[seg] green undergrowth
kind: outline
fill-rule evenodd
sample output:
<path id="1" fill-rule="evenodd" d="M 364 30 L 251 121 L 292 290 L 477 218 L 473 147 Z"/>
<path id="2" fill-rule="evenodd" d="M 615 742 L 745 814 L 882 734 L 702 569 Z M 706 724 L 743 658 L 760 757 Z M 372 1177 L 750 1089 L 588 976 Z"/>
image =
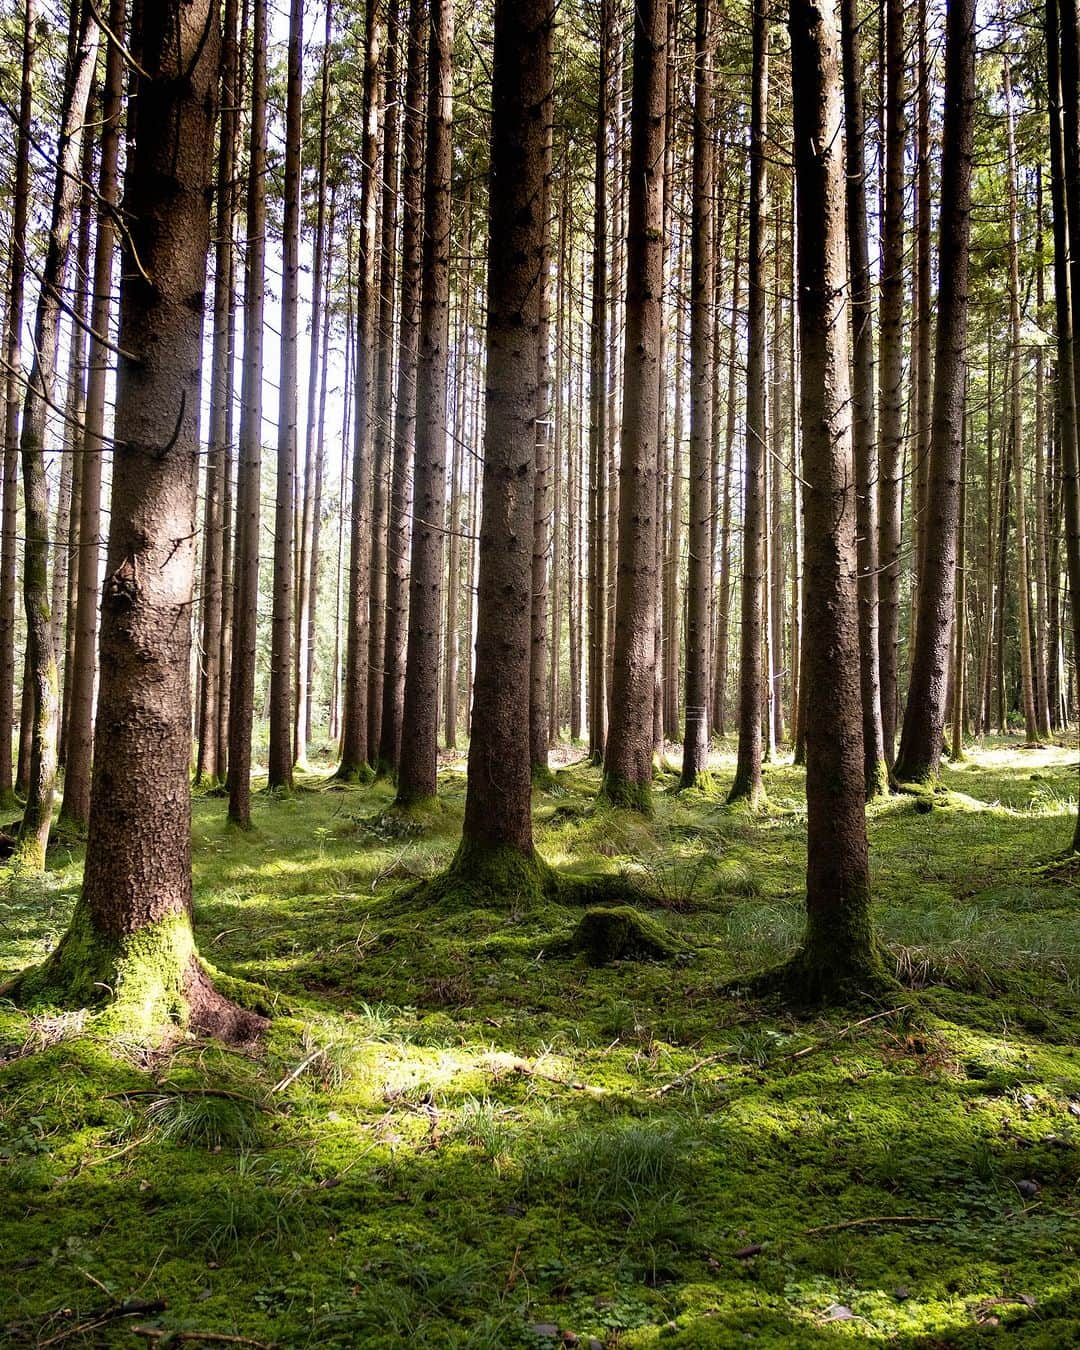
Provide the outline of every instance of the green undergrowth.
<path id="1" fill-rule="evenodd" d="M 398 812 L 388 780 L 353 787 L 310 774 L 285 799 L 256 795 L 252 833 L 228 831 L 220 797 L 199 796 L 194 821 L 197 946 L 224 990 L 256 987 L 271 1024 L 260 1048 L 235 1051 L 179 1033 L 150 1046 L 118 1033 L 91 1009 L 0 1007 L 0 1343 L 136 1347 L 199 1331 L 281 1346 L 541 1347 L 566 1332 L 603 1347 L 1013 1344 L 1060 1348 L 1080 1339 L 1080 923 L 1075 872 L 1055 863 L 1071 837 L 1076 800 L 1076 750 L 1025 751 L 998 741 L 943 772 L 939 792 L 874 800 L 867 809 L 883 959 L 903 988 L 875 1006 L 803 1019 L 730 988 L 790 958 L 800 939 L 806 815 L 801 772 L 782 762 L 766 766 L 767 806 L 754 815 L 724 806 L 733 757 L 713 756 L 717 794 L 655 791 L 653 818 L 595 802 L 601 773 L 583 764 L 557 770 L 533 795 L 541 886 L 461 904 L 424 903 L 457 853 L 465 785 L 459 763 L 444 768 L 438 810 Z M 9 878 L 0 897 L 0 981 L 43 959 L 66 929 L 77 893 L 81 855 L 67 840 L 43 877 Z M 631 917 L 661 947 L 597 965 L 571 945 L 582 919 Z"/>

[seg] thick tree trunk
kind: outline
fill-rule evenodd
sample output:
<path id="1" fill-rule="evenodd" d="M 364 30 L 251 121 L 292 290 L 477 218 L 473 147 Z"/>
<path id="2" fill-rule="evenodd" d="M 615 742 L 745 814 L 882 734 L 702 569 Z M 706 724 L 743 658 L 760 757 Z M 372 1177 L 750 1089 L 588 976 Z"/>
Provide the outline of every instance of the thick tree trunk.
<path id="1" fill-rule="evenodd" d="M 626 276 L 624 379 L 619 478 L 618 551 L 611 720 L 605 752 L 603 794 L 611 803 L 650 812 L 656 658 L 656 580 L 657 448 L 664 241 L 662 237 L 666 133 L 667 15 L 664 0 L 640 0 L 635 9 Z"/>
<path id="2" fill-rule="evenodd" d="M 748 266 L 748 341 L 744 477 L 743 548 L 739 684 L 738 754 L 735 776 L 728 800 L 745 802 L 754 809 L 763 801 L 761 703 L 763 666 L 765 566 L 765 460 L 767 440 L 766 375 L 766 302 L 764 259 L 767 207 L 767 167 L 766 150 L 769 58 L 767 18 L 763 0 L 754 0 L 752 20 L 752 102 L 750 136 L 750 184 Z"/>
<path id="3" fill-rule="evenodd" d="M 810 691 L 806 704 L 807 802 L 807 930 L 791 971 L 796 996 L 833 999 L 871 994 L 884 980 L 870 921 L 870 883 L 865 819 L 857 589 L 856 510 L 849 382 L 845 242 L 845 176 L 838 41 L 832 13 L 804 0 L 792 0 L 790 14 L 798 218 L 802 455 L 806 525 L 804 677 Z"/>
<path id="4" fill-rule="evenodd" d="M 553 0 L 496 0 L 488 271 L 487 386 L 476 672 L 463 839 L 455 864 L 469 882 L 502 883 L 511 903 L 517 872 L 533 863 L 529 721 L 533 503 L 538 375 L 537 332 L 547 231 L 544 179 L 550 172 Z"/>
<path id="5" fill-rule="evenodd" d="M 388 539 L 388 568 L 383 693 L 379 764 L 396 772 L 401 755 L 408 609 L 410 530 L 410 480 L 416 431 L 417 360 L 420 312 L 424 159 L 424 61 L 423 30 L 426 11 L 424 0 L 410 0 L 407 40 L 405 102 L 403 119 L 402 212 L 400 275 L 401 287 Z"/>
<path id="6" fill-rule="evenodd" d="M 189 613 L 194 581 L 202 308 L 209 240 L 209 185 L 219 37 L 216 6 L 204 0 L 151 5 L 135 4 L 137 117 L 155 132 L 132 140 L 125 197 L 129 222 L 121 297 L 120 358 L 117 382 L 117 459 L 102 617 L 100 702 L 97 720 L 91 818 L 83 891 L 69 931 L 45 967 L 23 976 L 22 994 L 44 993 L 77 1004 L 115 997 L 127 1029 L 145 1033 L 169 1018 L 233 1039 L 248 1041 L 263 1023 L 217 995 L 199 964 L 191 929 Z"/>
<path id="7" fill-rule="evenodd" d="M 58 709 L 58 671 L 51 623 L 48 578 L 49 533 L 48 500 L 44 454 L 47 417 L 56 372 L 63 285 L 75 207 L 80 191 L 81 148 L 97 57 L 98 25 L 88 6 L 78 19 L 72 14 L 73 33 L 77 22 L 77 35 L 65 84 L 52 211 L 34 327 L 34 358 L 26 388 L 20 437 L 26 528 L 23 586 L 27 623 L 27 652 L 33 692 L 31 746 L 27 798 L 14 856 L 20 867 L 42 870 L 52 820 L 57 760 Z"/>
<path id="8" fill-rule="evenodd" d="M 228 755 L 229 821 L 244 829 L 251 827 L 251 767 L 259 578 L 264 290 L 266 235 L 266 120 L 267 0 L 253 0 L 251 78 L 251 116 L 247 190 L 247 249 L 244 302 L 244 338 L 236 500 L 236 533 Z"/>
<path id="9" fill-rule="evenodd" d="M 894 773 L 900 781 L 926 781 L 937 774 L 943 741 L 948 666 L 955 602 L 956 553 L 967 318 L 975 57 L 974 0 L 956 0 L 947 13 L 945 57 L 946 70 L 939 261 L 940 273 L 933 423 L 929 477 L 929 519 L 919 580 L 916 643 L 901 742 Z"/>
<path id="10" fill-rule="evenodd" d="M 407 654 L 403 722 L 409 733 L 402 737 L 397 799 L 404 805 L 436 796 L 440 629 L 442 614 L 443 532 L 446 498 L 446 440 L 451 222 L 451 186 L 453 113 L 452 68 L 453 0 L 432 0 L 428 72 L 427 132 L 417 393 L 416 442 Z"/>
<path id="11" fill-rule="evenodd" d="M 691 212 L 690 346 L 691 350 L 689 475 L 690 479 L 686 651 L 686 707 L 681 786 L 688 787 L 706 782 L 709 743 L 710 625 L 709 619 L 712 570 L 710 523 L 714 513 L 712 485 L 713 338 L 712 329 L 714 226 L 713 203 L 713 61 L 712 0 L 696 0 L 693 132 L 693 174 Z"/>

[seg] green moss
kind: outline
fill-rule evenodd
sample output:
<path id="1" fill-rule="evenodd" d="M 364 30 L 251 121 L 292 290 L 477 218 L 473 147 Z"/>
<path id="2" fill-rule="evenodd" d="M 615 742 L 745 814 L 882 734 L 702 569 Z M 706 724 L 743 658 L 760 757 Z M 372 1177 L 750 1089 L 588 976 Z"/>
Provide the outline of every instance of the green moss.
<path id="1" fill-rule="evenodd" d="M 868 801 L 887 795 L 890 791 L 890 785 L 888 767 L 884 760 L 879 760 L 867 771 L 866 782 L 866 795 Z"/>
<path id="2" fill-rule="evenodd" d="M 443 872 L 409 892 L 407 898 L 408 908 L 422 911 L 428 907 L 446 911 L 480 909 L 520 909 L 541 906 L 555 894 L 557 886 L 556 876 L 537 854 L 527 856 L 517 849 L 507 845 L 486 845 L 463 839 L 450 863 Z"/>
<path id="3" fill-rule="evenodd" d="M 636 783 L 619 775 L 608 772 L 604 774 L 600 791 L 600 798 L 611 806 L 622 809 L 635 811 L 647 817 L 652 816 L 654 810 L 651 783 Z"/>
<path id="4" fill-rule="evenodd" d="M 591 964 L 598 966 L 621 960 L 667 960 L 676 955 L 680 948 L 657 922 L 629 905 L 590 908 L 583 914 L 569 943 L 571 949 L 583 952 Z"/>

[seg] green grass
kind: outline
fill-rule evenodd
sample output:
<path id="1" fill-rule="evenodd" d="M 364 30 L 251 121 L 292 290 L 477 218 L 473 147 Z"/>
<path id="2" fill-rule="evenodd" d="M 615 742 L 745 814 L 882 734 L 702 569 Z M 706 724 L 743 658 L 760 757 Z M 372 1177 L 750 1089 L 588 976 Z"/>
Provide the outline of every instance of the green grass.
<path id="1" fill-rule="evenodd" d="M 755 817 L 723 808 L 733 757 L 714 756 L 718 795 L 654 790 L 654 819 L 593 805 L 599 771 L 567 769 L 534 798 L 538 846 L 565 876 L 625 875 L 656 897 L 647 917 L 671 938 L 677 959 L 592 966 L 566 948 L 583 909 L 558 902 L 424 913 L 406 895 L 454 856 L 465 784 L 458 764 L 442 773 L 444 808 L 413 819 L 393 811 L 389 784 L 334 789 L 313 775 L 288 799 L 257 795 L 251 834 L 228 830 L 220 797 L 195 800 L 196 937 L 217 971 L 258 985 L 274 1020 L 258 1055 L 181 1039 L 151 1047 L 116 1042 L 97 1018 L 70 1009 L 0 1010 L 0 1342 L 14 1345 L 147 1346 L 135 1329 L 240 1336 L 276 1346 L 542 1347 L 552 1326 L 603 1346 L 967 1345 L 985 1340 L 1053 1348 L 1080 1343 L 1080 911 L 1074 880 L 1050 865 L 1071 839 L 1077 752 L 994 743 L 944 774 L 931 806 L 900 796 L 869 808 L 877 923 L 908 995 L 871 1022 L 850 1013 L 801 1022 L 724 990 L 724 985 L 789 956 L 800 935 L 806 831 L 802 773 L 784 762 L 766 767 L 768 810 Z M 0 980 L 43 956 L 63 933 L 77 890 L 82 856 L 64 845 L 43 880 L 8 882 L 0 900 Z M 128 1299 L 155 1307 L 102 1321 Z"/>

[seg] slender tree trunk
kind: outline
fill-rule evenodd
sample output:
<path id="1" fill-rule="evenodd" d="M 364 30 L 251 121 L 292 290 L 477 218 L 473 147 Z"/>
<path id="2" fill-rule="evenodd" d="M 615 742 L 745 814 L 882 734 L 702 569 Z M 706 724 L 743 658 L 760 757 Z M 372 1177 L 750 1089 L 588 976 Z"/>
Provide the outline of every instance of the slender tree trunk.
<path id="1" fill-rule="evenodd" d="M 42 871 L 52 819 L 57 761 L 58 706 L 58 673 L 51 621 L 48 581 L 49 526 L 44 450 L 48 408 L 55 378 L 62 302 L 61 296 L 76 203 L 80 192 L 81 148 L 97 57 L 98 26 L 88 6 L 80 15 L 72 14 L 72 26 L 77 35 L 65 84 L 52 213 L 34 326 L 34 358 L 26 388 L 21 431 L 21 449 L 26 529 L 23 587 L 27 621 L 27 651 L 33 692 L 31 749 L 27 798 L 14 856 L 20 867 Z"/>
<path id="2" fill-rule="evenodd" d="M 1043 344 L 1036 347 L 1035 434 L 1035 591 L 1036 599 L 1035 622 L 1035 650 L 1037 715 L 1040 740 L 1049 740 L 1051 733 L 1049 693 L 1048 604 L 1048 548 L 1047 519 L 1045 354 Z M 1036 166 L 1036 295 L 1037 323 L 1045 324 L 1044 238 L 1043 231 L 1044 214 L 1042 170 L 1041 164 Z"/>
<path id="3" fill-rule="evenodd" d="M 453 0 L 432 0 L 428 74 L 427 133 L 422 261 L 422 291 L 419 336 L 416 441 L 407 656 L 403 722 L 409 734 L 403 735 L 398 780 L 398 802 L 410 805 L 436 796 L 439 665 L 445 500 L 450 251 L 452 222 L 451 201 Z"/>
<path id="4" fill-rule="evenodd" d="M 729 335 L 726 427 L 724 441 L 724 460 L 719 542 L 719 568 L 717 630 L 714 664 L 714 724 L 719 735 L 725 735 L 727 727 L 728 657 L 731 604 L 731 552 L 732 484 L 735 452 L 739 341 L 738 336 L 743 265 L 742 240 L 744 196 L 740 185 L 736 213 L 735 248 L 732 271 L 732 297 Z"/>
<path id="5" fill-rule="evenodd" d="M 384 656 L 383 704 L 379 757 L 381 764 L 396 772 L 401 755 L 408 607 L 410 530 L 410 479 L 416 429 L 417 363 L 420 312 L 424 159 L 424 63 L 423 30 L 426 11 L 424 0 L 410 0 L 407 43 L 405 101 L 402 124 L 403 144 L 402 185 L 401 284 L 396 397 L 391 478 L 388 547 L 387 610 Z"/>
<path id="6" fill-rule="evenodd" d="M 954 623 L 954 659 L 952 679 L 952 717 L 950 759 L 954 764 L 964 762 L 966 678 L 966 641 L 967 569 L 965 553 L 967 502 L 968 427 L 966 423 L 961 448 L 960 491 L 958 530 L 958 572 L 956 592 L 956 613 Z"/>
<path id="7" fill-rule="evenodd" d="M 535 451 L 531 649 L 530 654 L 530 751 L 532 770 L 542 781 L 548 770 L 548 747 L 550 714 L 548 698 L 548 668 L 551 661 L 558 659 L 558 651 L 549 646 L 548 626 L 550 603 L 549 580 L 551 559 L 554 549 L 552 531 L 553 396 L 550 325 L 552 293 L 550 226 L 552 203 L 551 187 L 552 125 L 548 123 L 549 142 L 544 151 L 543 182 L 540 209 L 544 223 L 540 269 L 540 293 L 537 320 L 537 405 L 535 425 Z"/>
<path id="8" fill-rule="evenodd" d="M 0 742 L 0 805 L 8 807 L 14 804 L 11 743 L 14 714 L 15 660 L 15 618 L 18 535 L 19 423 L 22 398 L 21 371 L 21 346 L 24 303 L 27 225 L 30 205 L 29 160 L 33 98 L 33 77 L 37 35 L 37 0 L 23 0 L 23 37 L 18 129 L 16 137 L 12 192 L 11 237 L 9 256 L 8 305 L 5 339 L 6 372 L 2 512 L 2 544 L 0 548 Z"/>
<path id="9" fill-rule="evenodd" d="M 890 766 L 894 757 L 897 722 L 903 478 L 903 320 L 904 298 L 904 159 L 906 135 L 904 12 L 903 0 L 885 0 L 886 53 L 884 129 L 885 153 L 880 310 L 879 466 L 878 487 L 879 540 L 879 654 L 883 753 Z"/>
<path id="10" fill-rule="evenodd" d="M 662 320 L 664 163 L 666 142 L 667 16 L 664 0 L 640 0 L 635 9 L 626 277 L 624 381 L 619 480 L 618 556 L 611 719 L 605 754 L 603 793 L 614 804 L 650 812 L 653 747 L 653 713 L 656 658 L 656 577 L 657 441 L 660 389 L 659 358 Z"/>
<path id="11" fill-rule="evenodd" d="M 714 513 L 711 464 L 714 354 L 712 343 L 713 258 L 714 248 L 713 53 L 712 0 L 696 0 L 693 132 L 693 174 L 691 212 L 690 346 L 691 350 L 689 475 L 690 479 L 686 652 L 686 709 L 681 786 L 688 787 L 704 782 L 708 769 L 709 730 L 710 648 L 709 604 L 712 581 L 710 522 Z"/>
<path id="12" fill-rule="evenodd" d="M 281 311 L 278 421 L 270 660 L 268 788 L 291 791 L 294 750 L 293 707 L 296 495 L 299 274 L 301 187 L 303 0 L 291 0 L 287 63 L 283 221 L 282 234 L 283 272 Z"/>
<path id="13" fill-rule="evenodd" d="M 381 9 L 376 0 L 366 0 L 363 106 L 362 174 L 356 284 L 356 337 L 353 386 L 354 414 L 349 557 L 341 754 L 337 777 L 353 782 L 366 772 L 368 756 L 368 722 L 369 584 L 371 536 L 371 485 L 374 427 L 373 411 L 376 369 L 378 210 L 376 167 L 379 157 L 379 95 L 383 37 Z"/>
<path id="14" fill-rule="evenodd" d="M 754 809 L 763 801 L 761 703 L 763 660 L 765 565 L 765 460 L 767 441 L 766 377 L 766 301 L 764 259 L 768 191 L 766 150 L 769 60 L 767 19 L 763 0 L 754 0 L 752 19 L 752 88 L 748 270 L 748 352 L 746 386 L 746 432 L 744 469 L 743 558 L 742 574 L 738 750 L 735 778 L 729 794 L 729 801 L 743 800 Z"/>
<path id="15" fill-rule="evenodd" d="M 956 553 L 967 318 L 975 57 L 974 0 L 956 0 L 947 13 L 945 60 L 946 70 L 939 261 L 940 271 L 933 427 L 929 476 L 929 522 L 919 583 L 916 643 L 902 735 L 895 771 L 899 781 L 922 782 L 937 775 L 942 747 L 948 666 L 955 602 Z"/>
<path id="16" fill-rule="evenodd" d="M 806 522 L 805 674 L 815 695 L 806 702 L 807 807 L 807 930 L 791 973 L 797 996 L 832 999 L 871 994 L 885 981 L 870 921 L 870 884 L 864 798 L 857 585 L 856 510 L 849 383 L 845 248 L 845 176 L 838 41 L 832 11 L 805 0 L 792 0 L 790 11 L 795 158 L 797 180 L 801 362 L 802 460 Z"/>
<path id="17" fill-rule="evenodd" d="M 247 829 L 251 822 L 251 766 L 259 578 L 264 289 L 266 233 L 267 0 L 253 0 L 250 139 L 247 190 L 247 249 L 244 304 L 244 337 L 236 499 L 236 537 L 228 759 L 229 821 Z"/>
<path id="18" fill-rule="evenodd" d="M 933 319 L 932 272 L 930 81 L 931 69 L 929 55 L 928 0 L 918 0 L 917 13 L 918 37 L 918 79 L 916 102 L 915 262 L 913 280 L 915 291 L 915 322 L 913 372 L 915 427 L 915 473 L 913 477 L 913 532 L 916 585 L 921 575 L 930 523 L 929 502 L 931 463 L 933 375 L 932 360 Z M 914 634 L 917 642 L 918 609 L 913 605 Z"/>
<path id="19" fill-rule="evenodd" d="M 384 658 L 385 654 L 389 508 L 393 431 L 392 410 L 395 302 L 397 287 L 397 225 L 399 130 L 398 46 L 399 42 L 398 4 L 396 0 L 387 7 L 385 105 L 383 139 L 379 307 L 377 325 L 377 362 L 374 393 L 375 405 L 371 539 L 369 650 L 368 657 L 367 734 L 369 759 L 378 766 L 383 706 Z"/>
<path id="20" fill-rule="evenodd" d="M 859 637 L 866 792 L 870 799 L 888 791 L 881 708 L 878 609 L 878 462 L 876 441 L 873 332 L 873 302 L 867 226 L 865 124 L 863 101 L 864 72 L 860 44 L 856 0 L 841 0 L 841 24 L 845 103 L 848 251 L 851 286 L 853 437 L 855 462 L 859 583 Z"/>

